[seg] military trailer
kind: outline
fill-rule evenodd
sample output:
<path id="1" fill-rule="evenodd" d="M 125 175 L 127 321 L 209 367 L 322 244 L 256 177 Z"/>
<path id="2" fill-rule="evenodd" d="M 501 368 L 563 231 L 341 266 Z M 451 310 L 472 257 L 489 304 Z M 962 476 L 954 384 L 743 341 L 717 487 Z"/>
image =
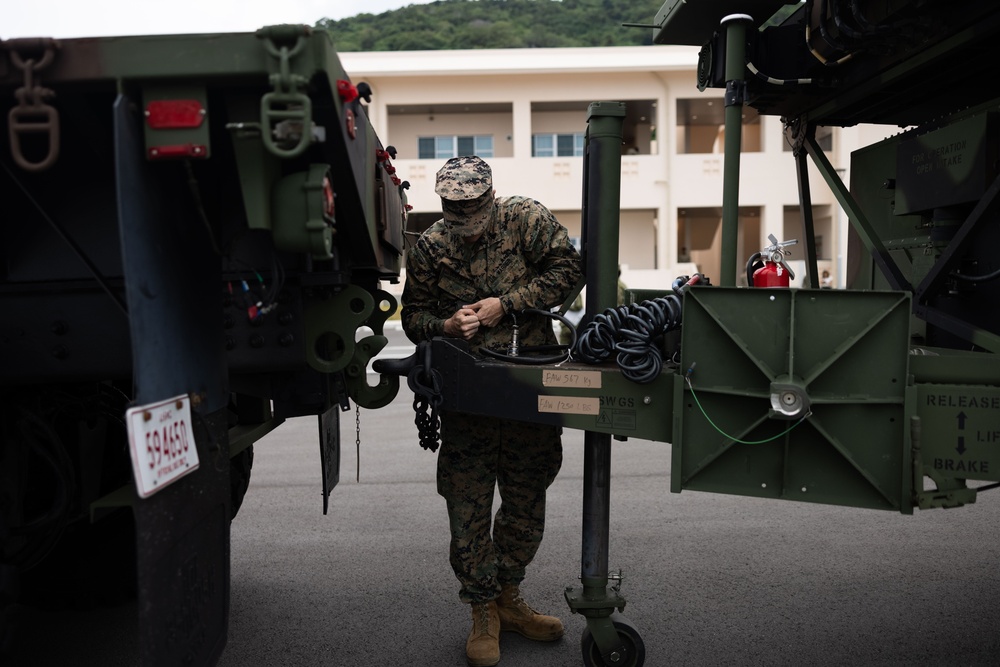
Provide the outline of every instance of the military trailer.
<path id="1" fill-rule="evenodd" d="M 567 605 L 588 620 L 581 642 L 584 665 L 641 666 L 646 654 L 639 630 L 620 613 L 625 605 L 620 578 L 608 570 L 611 439 L 638 437 L 672 444 L 671 491 L 690 490 L 913 513 L 915 509 L 958 508 L 1000 485 L 1000 227 L 997 223 L 1000 206 L 1000 97 L 990 84 L 1000 73 L 990 48 L 1000 39 L 1000 9 L 994 3 L 950 3 L 943 0 L 667 0 L 651 24 L 655 43 L 702 46 L 694 87 L 725 89 L 725 164 L 722 200 L 721 276 L 683 276 L 661 290 L 632 290 L 625 304 L 616 304 L 623 103 L 595 102 L 589 110 L 584 169 L 583 251 L 588 289 L 585 315 L 569 353 L 558 359 L 513 348 L 505 355 L 473 356 L 455 339 L 434 339 L 406 363 L 376 363 L 377 368 L 408 374 L 427 411 L 447 408 L 586 430 L 580 586 L 567 587 Z M 790 289 L 783 274 L 788 240 L 776 239 L 753 257 L 736 257 L 739 228 L 741 119 L 745 106 L 782 119 L 799 183 L 806 288 Z M 846 289 L 820 289 L 808 170 L 811 159 L 833 191 L 851 226 Z M 849 187 L 834 169 L 817 139 L 817 129 L 862 124 L 884 124 L 898 133 L 852 154 Z M 736 287 L 744 269 L 751 287 Z"/>
<path id="2" fill-rule="evenodd" d="M 116 585 L 137 596 L 142 665 L 213 664 L 225 646 L 229 604 L 229 528 L 249 483 L 254 442 L 292 416 L 317 417 L 317 485 L 323 488 L 323 511 L 339 475 L 339 413 L 352 404 L 377 408 L 393 399 L 399 384 L 394 376 L 369 386 L 365 367 L 386 342 L 381 327 L 397 305 L 379 283 L 399 278 L 407 211 L 405 187 L 392 165 L 394 150 L 377 139 L 364 110 L 372 91 L 343 72 L 328 33 L 284 24 L 241 34 L 0 41 L 0 376 L 0 622 L 19 600 L 29 604 L 59 594 L 107 596 Z"/>

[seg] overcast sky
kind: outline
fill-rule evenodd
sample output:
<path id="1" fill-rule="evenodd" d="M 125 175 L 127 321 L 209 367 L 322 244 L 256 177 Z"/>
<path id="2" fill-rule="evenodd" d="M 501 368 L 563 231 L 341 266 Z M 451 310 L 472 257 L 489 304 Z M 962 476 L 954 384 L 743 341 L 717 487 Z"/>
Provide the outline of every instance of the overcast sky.
<path id="1" fill-rule="evenodd" d="M 55 37 L 59 38 L 122 35 L 240 32 L 254 31 L 262 26 L 283 23 L 302 23 L 311 25 L 323 18 L 339 19 L 363 13 L 375 14 L 413 4 L 424 4 L 433 0 L 0 0 L 0 39 L 24 37 Z"/>

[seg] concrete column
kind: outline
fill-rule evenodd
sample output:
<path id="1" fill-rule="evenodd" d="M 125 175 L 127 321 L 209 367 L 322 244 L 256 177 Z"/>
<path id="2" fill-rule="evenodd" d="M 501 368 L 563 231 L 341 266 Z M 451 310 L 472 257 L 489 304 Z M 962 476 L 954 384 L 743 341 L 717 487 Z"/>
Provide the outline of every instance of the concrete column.
<path id="1" fill-rule="evenodd" d="M 661 84 L 656 101 L 656 150 L 654 154 L 658 155 L 664 179 L 655 183 L 661 195 L 657 209 L 655 269 L 664 270 L 675 265 L 677 260 L 677 214 L 671 198 L 671 164 L 677 151 L 672 139 L 676 134 L 674 126 L 670 125 L 670 106 L 675 103 L 669 94 L 669 80 L 660 72 L 655 73 Z"/>
<path id="2" fill-rule="evenodd" d="M 371 104 L 364 104 L 370 122 L 377 135 L 384 144 L 391 144 L 393 139 L 389 136 L 388 127 L 387 101 L 380 93 L 381 91 L 377 83 L 367 78 L 361 79 L 369 84 L 372 90 L 371 100 Z M 355 81 L 355 86 L 359 81 Z"/>
<path id="3" fill-rule="evenodd" d="M 513 117 L 512 121 L 513 129 L 513 158 L 518 159 L 529 160 L 531 157 L 532 135 L 531 112 L 531 100 L 521 99 L 513 101 Z"/>
<path id="4" fill-rule="evenodd" d="M 769 157 L 773 156 L 776 159 L 791 159 L 791 153 L 785 154 L 784 148 L 785 142 L 782 120 L 776 116 L 761 116 L 760 121 L 762 125 L 761 129 L 762 135 L 762 149 Z"/>
<path id="5" fill-rule="evenodd" d="M 669 231 L 676 228 L 676 221 L 671 215 L 670 207 L 663 203 L 656 210 L 655 234 L 656 244 L 656 254 L 654 260 L 654 268 L 660 270 L 667 268 L 675 263 L 676 251 L 674 247 L 676 236 L 671 237 Z M 665 202 L 667 189 L 662 187 Z"/>
<path id="6" fill-rule="evenodd" d="M 784 205 L 778 198 L 769 198 L 765 205 L 761 207 L 761 225 L 759 242 L 756 248 L 747 248 L 747 257 L 769 244 L 768 235 L 772 234 L 780 241 L 789 240 L 784 238 Z M 805 256 L 800 245 L 795 248 L 796 255 L 794 258 L 801 259 Z"/>

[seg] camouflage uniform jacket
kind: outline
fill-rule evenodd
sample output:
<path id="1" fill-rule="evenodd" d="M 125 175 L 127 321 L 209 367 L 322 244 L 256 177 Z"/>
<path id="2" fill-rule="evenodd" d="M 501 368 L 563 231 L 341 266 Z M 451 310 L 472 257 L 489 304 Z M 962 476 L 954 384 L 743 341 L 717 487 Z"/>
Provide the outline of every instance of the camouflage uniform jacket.
<path id="1" fill-rule="evenodd" d="M 507 314 L 494 328 L 482 327 L 469 342 L 473 351 L 484 346 L 504 353 L 510 344 L 514 321 L 512 313 L 517 316 L 521 346 L 556 343 L 550 319 L 539 315 L 521 316 L 520 311 L 530 308 L 547 309 L 562 303 L 581 276 L 580 256 L 569 240 L 567 231 L 547 208 L 529 197 L 497 197 L 494 206 L 492 222 L 477 243 L 468 244 L 441 220 L 431 226 L 407 253 L 406 282 L 402 298 L 402 324 L 407 335 L 413 343 L 444 335 L 444 322 L 463 306 L 488 297 L 499 297 Z"/>

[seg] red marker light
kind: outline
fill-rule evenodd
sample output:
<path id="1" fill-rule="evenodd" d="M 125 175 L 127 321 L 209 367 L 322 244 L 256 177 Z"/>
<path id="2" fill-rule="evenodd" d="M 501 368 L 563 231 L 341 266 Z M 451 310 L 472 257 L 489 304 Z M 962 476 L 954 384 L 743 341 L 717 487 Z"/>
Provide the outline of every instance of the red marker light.
<path id="1" fill-rule="evenodd" d="M 175 145 L 155 146 L 148 148 L 147 155 L 150 160 L 154 160 L 184 158 L 206 158 L 208 154 L 207 148 L 203 145 L 195 144 L 183 144 L 181 145 Z"/>
<path id="2" fill-rule="evenodd" d="M 153 129 L 172 129 L 195 128 L 200 127 L 207 113 L 199 100 L 156 100 L 148 103 L 145 113 L 147 125 Z"/>
<path id="3" fill-rule="evenodd" d="M 324 215 L 331 220 L 335 219 L 335 195 L 329 177 L 325 176 L 323 180 L 322 186 L 324 210 Z"/>
<path id="4" fill-rule="evenodd" d="M 348 109 L 345 114 L 345 124 L 347 133 L 350 139 L 356 139 L 357 131 L 354 112 Z"/>

